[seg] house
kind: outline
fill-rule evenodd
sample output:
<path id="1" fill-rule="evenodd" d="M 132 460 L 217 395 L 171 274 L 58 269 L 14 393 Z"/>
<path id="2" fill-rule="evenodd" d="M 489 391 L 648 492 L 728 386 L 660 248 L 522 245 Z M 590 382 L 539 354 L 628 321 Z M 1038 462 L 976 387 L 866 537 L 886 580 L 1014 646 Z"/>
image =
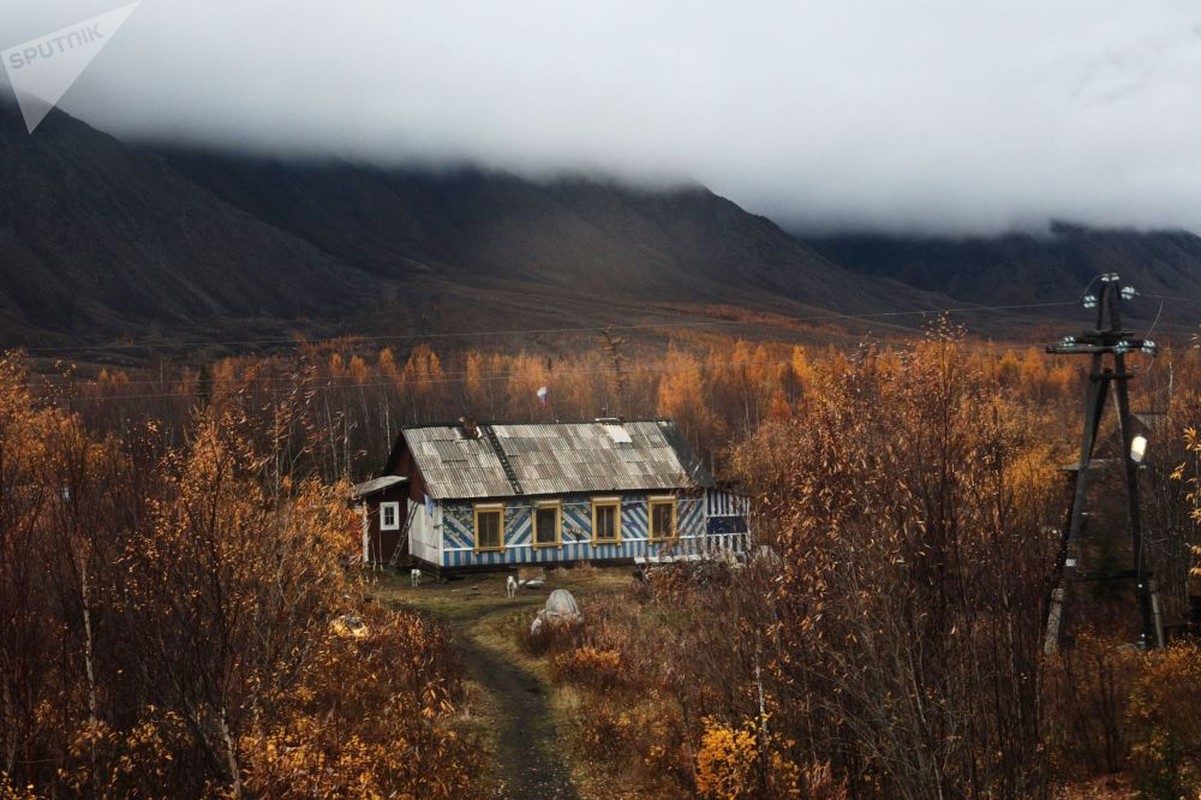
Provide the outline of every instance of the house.
<path id="1" fill-rule="evenodd" d="M 590 422 L 518 424 L 478 424 L 465 418 L 462 424 L 408 427 L 401 431 L 381 477 L 355 486 L 354 497 L 363 518 L 363 557 L 366 562 L 393 564 L 409 562 L 443 571 L 502 568 L 515 565 L 671 559 L 745 550 L 749 547 L 748 499 L 718 487 L 673 422 L 665 420 L 627 421 L 606 418 Z"/>

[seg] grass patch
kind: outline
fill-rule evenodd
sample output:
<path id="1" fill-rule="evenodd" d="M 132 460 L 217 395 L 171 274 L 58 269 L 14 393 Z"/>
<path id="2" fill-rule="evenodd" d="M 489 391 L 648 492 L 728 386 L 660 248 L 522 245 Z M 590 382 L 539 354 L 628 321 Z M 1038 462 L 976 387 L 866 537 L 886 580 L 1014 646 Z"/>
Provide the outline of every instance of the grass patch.
<path id="1" fill-rule="evenodd" d="M 513 599 L 506 594 L 506 573 L 473 574 L 456 580 L 438 580 L 426 574 L 420 586 L 412 587 L 408 574 L 396 574 L 388 571 L 365 573 L 373 597 L 386 607 L 416 609 L 432 616 L 450 629 L 463 657 L 465 698 L 456 720 L 456 731 L 478 743 L 488 757 L 489 769 L 486 782 L 495 787 L 506 786 L 505 747 L 500 736 L 512 716 L 514 698 L 497 697 L 485 687 L 478 662 L 484 653 L 524 670 L 539 683 L 555 727 L 567 746 L 559 748 L 580 798 L 618 798 L 643 796 L 636 785 L 615 785 L 614 776 L 582 752 L 577 739 L 576 721 L 581 713 L 579 692 L 572 686 L 551 680 L 551 659 L 531 652 L 525 645 L 531 621 L 555 589 L 571 591 L 585 617 L 621 601 L 632 580 L 630 567 L 587 567 L 548 570 L 542 589 L 520 589 Z"/>

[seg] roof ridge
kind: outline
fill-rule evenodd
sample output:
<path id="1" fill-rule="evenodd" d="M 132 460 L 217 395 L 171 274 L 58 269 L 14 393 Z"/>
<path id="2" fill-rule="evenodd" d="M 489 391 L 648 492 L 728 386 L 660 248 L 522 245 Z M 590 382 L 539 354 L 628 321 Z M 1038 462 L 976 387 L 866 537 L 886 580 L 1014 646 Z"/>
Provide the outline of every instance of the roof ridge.
<path id="1" fill-rule="evenodd" d="M 607 424 L 665 423 L 676 424 L 673 419 L 666 417 L 643 417 L 641 418 L 624 418 L 619 420 L 606 418 L 601 419 L 573 420 L 524 420 L 509 421 L 503 420 L 477 421 L 480 426 L 555 426 Z M 460 421 L 450 422 L 427 423 L 412 425 L 402 425 L 401 430 L 413 430 L 443 428 L 457 428 L 462 426 Z"/>

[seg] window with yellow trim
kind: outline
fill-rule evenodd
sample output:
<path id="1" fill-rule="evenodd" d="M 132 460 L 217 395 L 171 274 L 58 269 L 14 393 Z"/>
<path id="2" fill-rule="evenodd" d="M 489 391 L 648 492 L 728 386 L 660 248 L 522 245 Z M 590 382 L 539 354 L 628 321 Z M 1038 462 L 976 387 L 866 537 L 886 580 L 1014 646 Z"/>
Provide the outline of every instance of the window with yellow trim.
<path id="1" fill-rule="evenodd" d="M 504 504 L 477 504 L 474 509 L 475 550 L 504 550 Z"/>
<path id="2" fill-rule="evenodd" d="M 650 499 L 649 504 L 649 537 L 651 541 L 660 541 L 673 539 L 676 535 L 676 504 L 674 498 Z"/>
<path id="3" fill-rule="evenodd" d="M 592 498 L 592 538 L 594 542 L 619 542 L 621 535 L 621 502 L 619 497 L 611 498 Z"/>
<path id="4" fill-rule="evenodd" d="M 559 501 L 539 501 L 534 505 L 533 536 L 533 544 L 537 547 L 548 547 L 559 546 L 561 539 L 561 505 Z"/>

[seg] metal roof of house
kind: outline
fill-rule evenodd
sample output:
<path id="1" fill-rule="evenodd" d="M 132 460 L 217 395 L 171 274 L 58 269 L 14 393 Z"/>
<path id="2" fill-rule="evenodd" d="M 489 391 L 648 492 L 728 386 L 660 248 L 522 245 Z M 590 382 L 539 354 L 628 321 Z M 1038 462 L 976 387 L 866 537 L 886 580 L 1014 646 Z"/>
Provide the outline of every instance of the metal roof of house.
<path id="1" fill-rule="evenodd" d="M 480 436 L 469 439 L 460 426 L 406 427 L 401 433 L 425 482 L 427 494 L 436 499 L 499 497 L 517 495 L 551 495 L 581 492 L 687 489 L 713 487 L 713 481 L 672 421 L 652 421 L 514 424 L 479 424 Z"/>
<path id="2" fill-rule="evenodd" d="M 357 484 L 352 487 L 352 498 L 359 499 L 376 493 L 408 480 L 404 477 L 391 475 L 387 475 Z"/>

